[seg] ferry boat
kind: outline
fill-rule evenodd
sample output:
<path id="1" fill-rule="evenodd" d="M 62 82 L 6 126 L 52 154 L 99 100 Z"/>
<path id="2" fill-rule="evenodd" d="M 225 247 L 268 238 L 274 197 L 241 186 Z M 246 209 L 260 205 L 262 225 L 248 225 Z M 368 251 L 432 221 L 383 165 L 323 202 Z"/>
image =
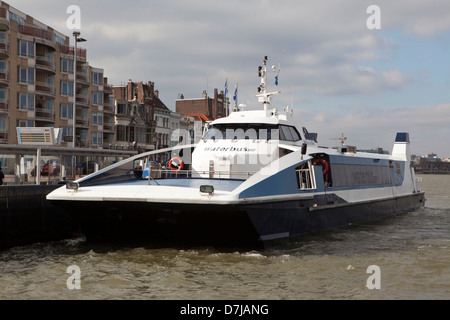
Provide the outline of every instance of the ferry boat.
<path id="1" fill-rule="evenodd" d="M 424 205 L 425 198 L 411 164 L 409 133 L 397 132 L 391 154 L 359 152 L 356 147 L 343 144 L 336 148 L 320 146 L 317 135 L 293 122 L 293 109 L 288 107 L 278 110 L 271 107 L 272 96 L 281 92 L 267 92 L 268 61 L 266 56 L 258 70 L 260 84 L 256 97 L 263 107 L 259 110 L 235 110 L 226 117 L 211 121 L 200 142 L 138 154 L 78 180 L 71 181 L 47 195 L 47 199 L 65 208 L 79 225 L 88 240 L 146 240 L 167 243 L 237 246 L 266 246 L 279 241 L 295 238 L 303 234 L 381 218 L 416 209 Z M 160 168 L 151 161 L 159 153 L 171 153 L 167 168 Z"/>

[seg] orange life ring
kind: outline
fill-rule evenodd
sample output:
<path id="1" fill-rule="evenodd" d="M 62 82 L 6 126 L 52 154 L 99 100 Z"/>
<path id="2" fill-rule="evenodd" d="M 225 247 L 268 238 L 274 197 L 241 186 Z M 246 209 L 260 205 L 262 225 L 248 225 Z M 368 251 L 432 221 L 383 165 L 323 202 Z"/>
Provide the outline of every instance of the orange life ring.
<path id="1" fill-rule="evenodd" d="M 169 164 L 169 168 L 174 171 L 178 171 L 183 169 L 184 164 L 181 158 L 177 157 L 174 157 L 170 159 Z M 178 161 L 178 164 L 174 164 L 176 165 L 174 167 L 172 164 L 174 160 Z"/>
<path id="2" fill-rule="evenodd" d="M 326 178 L 327 180 L 328 176 L 329 166 L 328 162 L 325 159 L 321 158 L 317 158 L 313 163 L 313 165 L 316 165 L 320 163 L 320 164 L 324 166 L 323 174 Z"/>

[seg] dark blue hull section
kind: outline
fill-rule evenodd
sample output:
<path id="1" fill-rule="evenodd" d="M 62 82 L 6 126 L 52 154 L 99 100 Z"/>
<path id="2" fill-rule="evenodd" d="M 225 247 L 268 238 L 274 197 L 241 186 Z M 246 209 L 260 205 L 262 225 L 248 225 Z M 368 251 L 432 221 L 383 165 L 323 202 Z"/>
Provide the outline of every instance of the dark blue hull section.
<path id="1" fill-rule="evenodd" d="M 77 222 L 89 241 L 108 241 L 148 243 L 159 245 L 212 245 L 234 247 L 261 247 L 276 241 L 287 239 L 311 232 L 329 229 L 356 223 L 380 219 L 398 213 L 411 211 L 425 205 L 424 193 L 417 193 L 406 196 L 351 204 L 342 202 L 330 205 L 318 203 L 317 199 L 284 201 L 237 205 L 212 205 L 159 203 L 56 201 L 66 209 Z"/>
<path id="2" fill-rule="evenodd" d="M 311 202 L 304 202 L 300 203 L 295 201 L 280 203 L 273 203 L 269 205 L 254 205 L 246 209 L 253 224 L 260 235 L 261 241 L 268 241 L 281 239 L 287 237 L 292 238 L 307 233 L 335 228 L 352 224 L 376 220 L 388 217 L 398 213 L 411 211 L 424 206 L 425 200 L 423 193 L 417 193 L 409 196 L 399 197 L 375 201 L 369 201 L 351 204 L 347 203 L 341 203 L 330 205 L 322 205 L 316 206 Z"/>

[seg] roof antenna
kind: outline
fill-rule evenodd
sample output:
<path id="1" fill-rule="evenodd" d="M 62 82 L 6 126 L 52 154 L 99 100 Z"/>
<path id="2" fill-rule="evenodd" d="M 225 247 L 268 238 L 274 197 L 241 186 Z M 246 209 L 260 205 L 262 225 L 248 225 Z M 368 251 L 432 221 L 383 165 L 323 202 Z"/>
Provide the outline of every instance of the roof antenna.
<path id="1" fill-rule="evenodd" d="M 257 88 L 258 94 L 255 96 L 258 97 L 258 101 L 263 103 L 264 107 L 264 111 L 267 111 L 269 106 L 271 102 L 271 96 L 273 95 L 277 95 L 281 93 L 280 91 L 267 93 L 266 91 L 267 77 L 267 62 L 268 58 L 269 57 L 265 56 L 263 62 L 263 66 L 259 66 L 258 69 L 258 75 L 260 78 L 260 86 Z M 278 82 L 278 74 L 276 77 L 276 85 Z M 277 69 L 275 68 L 271 68 L 275 71 Z M 278 72 L 279 74 L 279 69 Z"/>

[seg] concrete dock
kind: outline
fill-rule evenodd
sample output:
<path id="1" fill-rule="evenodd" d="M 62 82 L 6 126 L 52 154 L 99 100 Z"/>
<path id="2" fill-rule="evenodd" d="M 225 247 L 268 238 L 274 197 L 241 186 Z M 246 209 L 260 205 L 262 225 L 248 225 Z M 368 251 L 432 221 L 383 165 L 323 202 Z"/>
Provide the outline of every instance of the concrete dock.
<path id="1" fill-rule="evenodd" d="M 22 144 L 15 145 L 7 144 L 0 144 L 0 165 L 5 175 L 4 184 L 0 186 L 0 250 L 8 247 L 33 243 L 71 238 L 73 229 L 70 217 L 60 208 L 46 200 L 46 195 L 62 185 L 57 182 L 66 179 L 77 179 L 84 175 L 101 169 L 111 164 L 137 154 L 137 150 L 96 149 L 86 148 L 72 148 L 56 145 Z M 50 165 L 55 167 L 56 171 L 50 172 Z M 45 164 L 47 164 L 47 172 L 45 172 Z"/>
<path id="2" fill-rule="evenodd" d="M 40 242 L 61 240 L 72 237 L 73 231 L 71 218 L 60 208 L 52 204 L 46 200 L 46 195 L 62 185 L 8 185 L 4 186 L 0 186 L 0 250 L 14 246 Z"/>

